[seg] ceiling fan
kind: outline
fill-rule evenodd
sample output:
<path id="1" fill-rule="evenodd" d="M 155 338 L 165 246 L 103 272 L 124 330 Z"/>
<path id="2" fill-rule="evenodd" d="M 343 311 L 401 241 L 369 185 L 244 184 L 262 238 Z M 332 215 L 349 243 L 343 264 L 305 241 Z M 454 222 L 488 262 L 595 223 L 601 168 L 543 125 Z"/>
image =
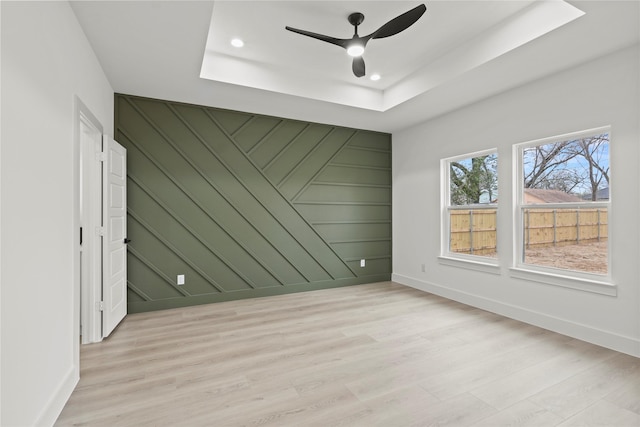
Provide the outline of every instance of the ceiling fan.
<path id="1" fill-rule="evenodd" d="M 353 57 L 352 68 L 353 72 L 356 77 L 361 77 L 365 75 L 365 66 L 364 59 L 362 58 L 366 45 L 370 39 L 379 39 L 395 35 L 403 31 L 412 25 L 423 15 L 426 10 L 426 6 L 423 3 L 391 20 L 369 35 L 362 37 L 358 36 L 358 26 L 364 21 L 364 15 L 358 12 L 350 14 L 348 18 L 349 23 L 355 27 L 354 36 L 350 39 L 342 39 L 298 29 L 287 26 L 285 28 L 290 31 L 336 45 L 346 49 L 348 54 Z"/>

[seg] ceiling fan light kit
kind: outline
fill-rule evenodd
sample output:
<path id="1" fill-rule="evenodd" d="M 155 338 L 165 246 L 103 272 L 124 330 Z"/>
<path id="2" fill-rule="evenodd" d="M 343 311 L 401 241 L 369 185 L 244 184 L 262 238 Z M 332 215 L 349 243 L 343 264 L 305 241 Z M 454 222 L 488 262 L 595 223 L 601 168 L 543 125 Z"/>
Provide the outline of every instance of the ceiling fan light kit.
<path id="1" fill-rule="evenodd" d="M 358 27 L 364 20 L 364 15 L 358 12 L 350 14 L 347 18 L 350 24 L 354 26 L 354 36 L 350 39 L 341 39 L 287 26 L 285 28 L 286 30 L 313 38 L 342 47 L 347 50 L 348 55 L 353 57 L 352 68 L 353 72 L 356 77 L 361 77 L 365 75 L 365 65 L 363 56 L 368 40 L 384 38 L 397 34 L 405 30 L 415 23 L 426 11 L 426 6 L 422 4 L 391 20 L 369 35 L 362 37 L 358 36 Z"/>
<path id="2" fill-rule="evenodd" d="M 347 54 L 350 56 L 355 57 L 362 56 L 362 53 L 363 55 L 365 49 L 363 45 L 358 43 L 352 43 L 347 49 Z"/>

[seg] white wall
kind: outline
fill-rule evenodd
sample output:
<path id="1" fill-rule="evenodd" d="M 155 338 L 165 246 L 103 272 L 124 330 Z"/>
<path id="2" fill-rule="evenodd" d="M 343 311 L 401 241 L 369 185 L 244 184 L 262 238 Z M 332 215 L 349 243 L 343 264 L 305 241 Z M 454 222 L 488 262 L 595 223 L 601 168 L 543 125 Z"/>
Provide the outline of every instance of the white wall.
<path id="1" fill-rule="evenodd" d="M 1 336 L 2 321 L 1 323 L 2 313 L 1 309 L 2 305 L 2 288 L 1 283 L 2 271 L 1 267 L 2 263 L 2 250 L 1 252 L 2 241 L 0 237 L 0 385 L 2 384 L 2 346 Z M 2 177 L 1 159 L 2 147 L 2 134 L 0 129 L 0 226 L 2 222 L 2 199 L 1 195 L 2 183 L 1 177 Z M 0 386 L 0 423 L 2 419 L 2 387 Z M 0 6 L 0 47 L 2 44 L 2 33 L 1 29 L 2 15 L 2 9 Z M 0 52 L 0 81 L 1 83 L 2 69 L 2 56 Z M 2 114 L 1 101 L 0 103 L 0 128 L 1 130 Z M 2 92 L 2 85 L 0 82 L 0 99 Z M 0 227 L 0 235 L 1 237 L 1 225 Z"/>
<path id="2" fill-rule="evenodd" d="M 79 98 L 99 120 L 107 133 L 113 133 L 113 92 L 88 42 L 67 2 L 3 2 L 1 4 L 2 58 L 1 83 L 2 139 L 0 191 L 1 199 L 1 308 L 1 426 L 52 425 L 78 380 L 78 270 L 77 257 L 78 221 L 78 164 L 75 113 L 75 96 Z"/>
<path id="3" fill-rule="evenodd" d="M 525 85 L 393 135 L 393 280 L 398 282 L 621 351 L 640 356 L 640 229 L 638 223 L 640 209 L 639 172 L 640 157 L 639 58 L 640 49 L 637 45 L 567 71 Z M 610 222 L 611 268 L 618 295 L 614 297 L 512 278 L 508 272 L 512 262 L 512 144 L 597 127 L 611 124 L 612 208 Z M 440 159 L 495 147 L 499 149 L 500 211 L 498 220 L 501 274 L 497 275 L 440 264 Z M 427 271 L 420 271 L 424 262 Z"/>

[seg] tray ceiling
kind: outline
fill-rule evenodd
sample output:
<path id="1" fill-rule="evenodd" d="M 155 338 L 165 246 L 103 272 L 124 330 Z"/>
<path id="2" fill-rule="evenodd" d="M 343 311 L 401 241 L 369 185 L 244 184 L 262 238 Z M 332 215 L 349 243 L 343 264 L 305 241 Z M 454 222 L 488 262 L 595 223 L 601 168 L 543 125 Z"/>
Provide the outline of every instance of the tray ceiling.
<path id="1" fill-rule="evenodd" d="M 392 1 L 168 1 L 76 1 L 71 5 L 114 91 L 121 93 L 357 128 L 394 132 L 499 93 L 640 42 L 640 1 L 490 1 L 480 0 L 462 1 L 438 0 L 426 1 L 427 11 L 418 22 L 405 31 L 386 39 L 371 40 L 364 55 L 368 75 L 359 79 L 352 75 L 349 57 L 339 47 L 286 31 L 285 25 L 342 38 L 351 37 L 353 27 L 345 20 L 349 13 L 359 11 L 365 15 L 360 34 L 368 34 L 392 18 L 416 6 L 421 2 Z M 242 37 L 246 44 L 241 50 L 229 45 L 232 37 Z M 379 81 L 370 81 L 367 76 L 374 72 L 382 75 Z"/>

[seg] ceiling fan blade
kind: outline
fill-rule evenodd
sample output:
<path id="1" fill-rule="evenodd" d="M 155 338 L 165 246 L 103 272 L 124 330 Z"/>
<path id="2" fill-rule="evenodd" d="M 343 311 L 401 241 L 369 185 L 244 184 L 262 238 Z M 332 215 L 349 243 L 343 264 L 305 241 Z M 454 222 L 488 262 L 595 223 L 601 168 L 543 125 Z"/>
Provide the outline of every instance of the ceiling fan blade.
<path id="1" fill-rule="evenodd" d="M 285 29 L 290 31 L 296 33 L 327 42 L 341 47 L 346 48 L 346 43 L 351 39 L 340 39 L 329 36 L 308 31 L 294 28 L 287 26 L 286 25 Z"/>
<path id="2" fill-rule="evenodd" d="M 356 77 L 361 77 L 365 75 L 365 64 L 364 60 L 361 56 L 359 57 L 354 57 L 352 64 L 352 68 L 353 72 Z"/>
<path id="3" fill-rule="evenodd" d="M 392 36 L 403 31 L 415 23 L 426 11 L 426 6 L 422 4 L 398 16 L 385 24 L 376 31 L 368 36 L 376 39 Z"/>

